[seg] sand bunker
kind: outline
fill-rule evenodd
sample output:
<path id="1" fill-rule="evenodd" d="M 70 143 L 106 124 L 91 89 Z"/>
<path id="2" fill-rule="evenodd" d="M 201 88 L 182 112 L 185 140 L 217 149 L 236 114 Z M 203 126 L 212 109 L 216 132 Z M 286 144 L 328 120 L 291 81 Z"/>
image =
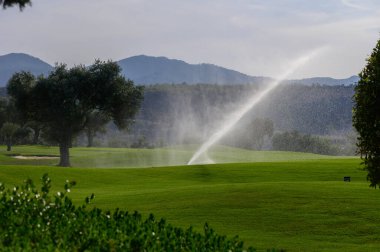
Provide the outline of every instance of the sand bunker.
<path id="1" fill-rule="evenodd" d="M 47 159 L 57 159 L 60 157 L 50 156 L 28 156 L 16 155 L 18 156 L 13 156 L 13 158 L 20 159 L 34 160 Z"/>

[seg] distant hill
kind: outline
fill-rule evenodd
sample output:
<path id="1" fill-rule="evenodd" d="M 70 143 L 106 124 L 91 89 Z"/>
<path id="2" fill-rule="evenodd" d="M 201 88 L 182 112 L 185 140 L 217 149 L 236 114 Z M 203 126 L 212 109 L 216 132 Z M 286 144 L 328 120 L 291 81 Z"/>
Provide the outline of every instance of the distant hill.
<path id="1" fill-rule="evenodd" d="M 232 70 L 210 64 L 189 64 L 181 60 L 169 59 L 165 57 L 154 57 L 142 55 L 128 58 L 118 61 L 123 70 L 123 74 L 138 84 L 145 84 L 174 83 L 179 84 L 183 83 L 192 84 L 202 83 L 215 84 L 238 84 L 261 83 L 268 78 L 262 77 L 254 77 Z"/>
<path id="2" fill-rule="evenodd" d="M 315 84 L 331 86 L 346 85 L 344 86 L 355 84 L 359 81 L 359 77 L 355 75 L 345 79 L 336 79 L 328 77 L 320 77 L 310 78 L 295 80 L 289 80 L 286 82 L 290 83 L 297 84 L 311 85 Z"/>
<path id="3" fill-rule="evenodd" d="M 142 55 L 138 56 L 135 56 L 117 61 L 123 70 L 123 74 L 138 84 L 143 84 L 147 85 L 154 84 L 172 83 L 177 84 L 185 83 L 190 84 L 204 83 L 209 84 L 219 84 L 223 85 L 228 84 L 259 84 L 266 83 L 272 79 L 268 77 L 263 77 L 251 76 L 232 70 L 210 64 L 190 64 L 180 60 L 173 59 L 169 59 L 165 57 L 154 57 Z M 328 77 L 319 77 L 294 80 L 289 80 L 285 83 L 311 85 L 315 84 L 331 86 L 355 84 L 359 79 L 359 76 L 352 76 L 346 79 L 336 79 Z"/>
<path id="4" fill-rule="evenodd" d="M 12 53 L 6 55 L 0 56 L 0 87 L 5 86 L 7 82 L 10 78 L 15 72 L 24 71 L 29 71 L 35 75 L 45 74 L 44 75 L 48 74 L 52 70 L 52 66 L 38 58 L 22 53 Z"/>
<path id="5" fill-rule="evenodd" d="M 123 59 L 117 62 L 122 69 L 122 74 L 131 79 L 137 84 L 143 85 L 160 84 L 180 84 L 184 83 L 191 84 L 218 84 L 222 85 L 229 84 L 264 84 L 272 79 L 268 77 L 263 77 L 251 76 L 232 70 L 211 64 L 190 64 L 183 61 L 164 57 L 154 57 L 141 55 Z M 13 53 L 0 56 L 0 87 L 4 87 L 9 79 L 14 73 L 22 70 L 31 72 L 35 75 L 46 74 L 52 69 L 52 66 L 38 58 L 22 53 Z M 358 76 L 353 76 L 346 79 L 335 79 L 327 77 L 320 77 L 296 80 L 288 80 L 286 83 L 310 85 L 316 84 L 332 86 L 341 85 L 350 85 L 358 82 Z"/>

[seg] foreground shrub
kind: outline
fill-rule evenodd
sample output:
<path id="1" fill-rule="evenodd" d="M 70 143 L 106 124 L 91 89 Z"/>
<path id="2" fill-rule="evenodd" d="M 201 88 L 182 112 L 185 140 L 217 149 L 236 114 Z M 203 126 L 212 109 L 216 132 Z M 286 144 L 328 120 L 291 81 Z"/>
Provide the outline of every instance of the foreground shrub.
<path id="1" fill-rule="evenodd" d="M 231 239 L 218 235 L 206 223 L 204 227 L 204 234 L 196 232 L 191 227 L 186 230 L 172 226 L 163 219 L 157 221 L 152 214 L 145 220 L 138 212 L 130 213 L 117 209 L 112 212 L 102 210 L 98 208 L 86 208 L 95 195 L 85 198 L 86 204 L 77 207 L 67 195 L 75 184 L 75 181 L 66 181 L 63 192 L 58 192 L 54 195 L 50 194 L 51 181 L 46 173 L 42 178 L 42 187 L 38 191 L 30 178 L 21 186 L 16 186 L 8 190 L 0 182 L 0 251 L 7 251 L 134 251 L 244 251 L 242 242 L 236 237 Z M 256 251 L 250 247 L 247 251 Z"/>

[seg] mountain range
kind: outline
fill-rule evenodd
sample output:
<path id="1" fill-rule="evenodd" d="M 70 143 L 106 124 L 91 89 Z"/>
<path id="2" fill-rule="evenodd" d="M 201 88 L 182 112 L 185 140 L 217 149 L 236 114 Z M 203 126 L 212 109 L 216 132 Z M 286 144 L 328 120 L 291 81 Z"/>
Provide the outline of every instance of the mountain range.
<path id="1" fill-rule="evenodd" d="M 5 86 L 7 82 L 11 77 L 15 73 L 21 71 L 29 71 L 35 75 L 40 75 L 42 74 L 47 75 L 53 68 L 52 66 L 38 58 L 26 54 L 20 53 L 13 53 L 1 56 L 0 57 L 0 87 Z"/>
<path id="2" fill-rule="evenodd" d="M 181 84 L 181 83 L 194 84 L 202 83 L 226 85 L 227 84 L 261 84 L 271 80 L 271 78 L 267 77 L 250 76 L 239 72 L 211 64 L 190 64 L 183 61 L 164 57 L 155 57 L 140 55 L 119 60 L 118 63 L 122 69 L 122 74 L 139 85 L 146 85 L 166 83 Z M 0 87 L 4 87 L 9 79 L 15 72 L 24 71 L 29 71 L 35 75 L 47 75 L 53 68 L 51 65 L 38 58 L 22 53 L 13 53 L 0 56 Z M 309 85 L 315 84 L 326 85 L 351 85 L 358 81 L 358 76 L 352 76 L 346 79 L 335 79 L 327 77 L 320 77 L 295 80 L 287 80 L 288 83 L 293 83 Z"/>

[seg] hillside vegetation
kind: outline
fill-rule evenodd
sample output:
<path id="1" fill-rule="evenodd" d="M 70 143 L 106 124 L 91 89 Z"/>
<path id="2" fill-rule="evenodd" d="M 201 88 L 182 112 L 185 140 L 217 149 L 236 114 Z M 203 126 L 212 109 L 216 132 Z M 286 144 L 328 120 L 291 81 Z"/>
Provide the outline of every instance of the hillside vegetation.
<path id="1" fill-rule="evenodd" d="M 212 134 L 223 122 L 227 116 L 257 92 L 258 87 L 253 85 L 239 85 L 229 86 L 207 85 L 156 85 L 145 88 L 145 97 L 140 111 L 133 126 L 128 134 L 121 135 L 109 128 L 109 133 L 103 136 L 99 135 L 97 143 L 104 146 L 127 147 L 139 142 L 141 146 L 157 146 L 190 143 L 198 143 Z M 341 154 L 353 153 L 354 143 L 350 142 L 350 134 L 352 134 L 352 97 L 354 93 L 353 86 L 319 86 L 285 85 L 278 88 L 271 93 L 241 120 L 237 128 L 229 132 L 226 137 L 237 139 L 240 135 L 246 141 L 252 137 L 253 133 L 250 124 L 254 118 L 267 118 L 273 121 L 275 132 L 295 131 L 305 134 L 327 136 L 342 149 Z"/>
<path id="2" fill-rule="evenodd" d="M 144 98 L 139 112 L 129 130 L 120 132 L 114 124 L 108 124 L 105 130 L 101 125 L 92 134 L 91 142 L 94 146 L 111 147 L 149 148 L 187 144 L 198 144 L 204 141 L 228 120 L 228 116 L 258 92 L 260 86 L 254 85 L 180 85 L 164 84 L 145 87 Z M 354 86 L 325 86 L 283 85 L 272 92 L 243 118 L 222 140 L 221 144 L 239 147 L 251 148 L 256 145 L 255 129 L 252 125 L 255 119 L 266 119 L 273 122 L 274 135 L 278 133 L 294 132 L 319 137 L 318 142 L 327 143 L 326 151 L 315 152 L 342 155 L 353 155 L 355 151 L 355 145 L 356 135 L 352 128 L 352 99 L 354 92 Z M 27 136 L 19 140 L 15 139 L 15 144 L 24 144 L 35 143 L 32 132 Z M 86 146 L 89 142 L 84 132 L 73 145 Z M 266 151 L 273 149 L 271 138 L 267 138 L 263 147 Z M 55 144 L 43 139 L 45 134 L 41 134 L 39 143 L 46 144 Z M 284 150 L 303 149 L 303 145 L 296 148 L 288 148 Z M 5 95 L 5 89 L 0 89 L 0 96 Z M 2 112 L 0 107 L 0 118 Z M 0 97 L 0 102 L 4 99 Z"/>

